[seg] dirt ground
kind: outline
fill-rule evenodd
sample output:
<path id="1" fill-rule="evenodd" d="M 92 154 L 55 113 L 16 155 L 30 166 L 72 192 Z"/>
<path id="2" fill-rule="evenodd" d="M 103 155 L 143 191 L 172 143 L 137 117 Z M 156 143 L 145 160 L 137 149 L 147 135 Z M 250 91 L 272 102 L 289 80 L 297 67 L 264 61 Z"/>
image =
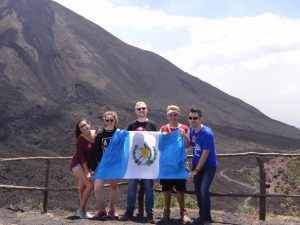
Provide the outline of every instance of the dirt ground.
<path id="1" fill-rule="evenodd" d="M 17 210 L 6 208 L 0 208 L 0 225 L 59 225 L 63 224 L 84 225 L 88 225 L 99 224 L 100 220 L 87 220 L 81 219 L 75 215 L 75 213 L 63 211 L 51 211 L 47 213 L 43 214 L 37 211 L 27 211 Z M 266 221 L 259 221 L 256 215 L 247 215 L 227 213 L 220 211 L 212 211 L 213 221 L 212 225 L 226 224 L 239 225 L 248 225 L 252 224 L 265 225 L 279 225 L 288 224 L 293 225 L 300 224 L 300 218 L 289 217 L 285 216 L 274 216 L 268 215 Z M 159 222 L 162 211 L 157 209 L 155 212 L 155 220 L 156 224 L 165 225 L 177 225 L 182 224 L 179 217 L 178 209 L 172 209 L 171 218 L 174 218 L 169 222 Z M 100 224 L 107 225 L 116 225 L 127 224 L 131 225 L 142 224 L 147 224 L 146 218 L 142 218 L 134 217 L 133 221 L 106 220 L 102 220 Z M 198 212 L 195 210 L 189 210 L 188 212 L 193 222 L 192 224 L 200 224 L 195 221 Z"/>

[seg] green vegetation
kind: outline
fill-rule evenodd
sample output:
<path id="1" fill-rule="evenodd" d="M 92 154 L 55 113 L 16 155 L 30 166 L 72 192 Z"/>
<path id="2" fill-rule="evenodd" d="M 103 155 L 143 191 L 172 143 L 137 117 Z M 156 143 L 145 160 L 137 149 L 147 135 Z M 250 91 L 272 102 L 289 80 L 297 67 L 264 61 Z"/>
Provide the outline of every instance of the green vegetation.
<path id="1" fill-rule="evenodd" d="M 299 217 L 300 219 L 300 209 L 299 208 L 295 208 L 292 212 L 292 215 L 296 217 Z"/>
<path id="2" fill-rule="evenodd" d="M 300 157 L 296 157 L 296 158 L 291 159 L 288 163 L 287 167 L 288 175 L 290 181 L 294 181 L 298 184 L 296 185 L 300 185 L 300 169 L 299 171 L 300 165 Z"/>
<path id="3" fill-rule="evenodd" d="M 239 205 L 236 210 L 236 213 L 239 214 L 255 214 L 255 208 L 253 207 L 241 205 Z"/>
<path id="4" fill-rule="evenodd" d="M 198 208 L 196 200 L 192 198 L 192 196 L 188 194 L 185 194 L 185 207 L 188 208 L 192 209 L 196 209 Z M 164 194 L 162 193 L 155 193 L 154 202 L 155 203 L 154 207 L 157 208 L 164 208 Z M 176 195 L 172 195 L 171 202 L 171 208 L 174 207 L 179 207 L 178 203 L 177 202 Z M 154 189 L 160 189 L 161 187 L 157 182 L 154 186 Z"/>
<path id="5" fill-rule="evenodd" d="M 186 194 L 185 197 L 185 207 L 191 209 L 198 209 L 198 205 L 196 200 L 192 198 L 192 196 L 188 194 Z"/>
<path id="6" fill-rule="evenodd" d="M 162 193 L 158 193 L 156 192 L 154 197 L 154 201 L 155 205 L 153 206 L 156 208 L 164 208 L 164 194 Z M 171 207 L 178 207 L 177 199 L 172 197 L 171 202 Z M 161 185 L 159 183 L 155 183 L 154 185 L 154 189 L 161 189 Z"/>
<path id="7" fill-rule="evenodd" d="M 300 209 L 297 202 L 291 198 L 287 198 L 286 202 L 285 203 L 281 203 L 280 206 L 290 214 L 293 216 L 298 217 L 300 218 Z"/>

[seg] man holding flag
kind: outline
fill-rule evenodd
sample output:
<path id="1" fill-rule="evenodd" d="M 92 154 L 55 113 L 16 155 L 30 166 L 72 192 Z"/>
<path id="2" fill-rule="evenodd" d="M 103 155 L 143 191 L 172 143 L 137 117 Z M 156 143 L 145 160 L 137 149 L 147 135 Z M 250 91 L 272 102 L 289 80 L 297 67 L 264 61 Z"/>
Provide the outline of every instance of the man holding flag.
<path id="1" fill-rule="evenodd" d="M 135 106 L 135 112 L 137 116 L 137 119 L 129 124 L 127 130 L 130 131 L 157 131 L 157 127 L 155 123 L 147 118 L 148 111 L 147 106 L 144 102 L 138 101 Z M 127 202 L 125 214 L 121 218 L 121 220 L 128 220 L 132 218 L 135 207 L 136 199 L 137 187 L 138 179 L 128 179 L 128 183 Z M 142 179 L 145 191 L 145 197 L 146 195 L 145 201 L 147 217 L 148 222 L 153 223 L 153 212 L 154 202 L 153 183 L 153 179 Z"/>
<path id="2" fill-rule="evenodd" d="M 186 189 L 185 179 L 160 179 L 160 183 L 162 186 L 162 190 L 164 193 L 165 206 L 163 215 L 161 219 L 162 222 L 166 222 L 170 220 L 170 213 L 171 193 L 174 187 L 176 189 L 176 193 L 177 199 L 180 209 L 180 218 L 184 224 L 191 222 L 191 221 L 187 214 L 185 210 L 184 201 L 184 193 Z M 189 148 L 190 144 L 188 135 L 189 129 L 187 126 L 179 123 L 179 119 L 180 107 L 173 105 L 169 105 L 166 109 L 167 118 L 169 123 L 161 127 L 160 130 L 165 136 L 175 131 L 179 131 L 184 140 L 185 146 Z M 186 152 L 181 153 L 186 155 Z M 183 151 L 187 151 L 184 148 Z M 172 152 L 169 153 L 172 154 Z"/>

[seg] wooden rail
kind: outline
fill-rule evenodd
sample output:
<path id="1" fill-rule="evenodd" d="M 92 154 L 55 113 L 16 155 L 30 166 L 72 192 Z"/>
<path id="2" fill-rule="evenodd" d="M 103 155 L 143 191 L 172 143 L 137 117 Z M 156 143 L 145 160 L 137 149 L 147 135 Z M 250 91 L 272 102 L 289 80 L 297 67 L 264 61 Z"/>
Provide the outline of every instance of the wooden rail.
<path id="1" fill-rule="evenodd" d="M 266 153 L 250 152 L 247 152 L 243 153 L 231 153 L 221 154 L 217 154 L 217 157 L 230 157 L 249 156 L 276 156 L 291 157 L 295 157 L 300 156 L 300 153 Z M 47 157 L 39 156 L 37 157 L 26 157 L 8 158 L 0 158 L 0 162 L 13 161 L 33 160 L 64 160 L 73 158 L 71 157 Z M 192 155 L 188 155 L 187 158 L 191 158 L 193 157 Z"/>
<path id="2" fill-rule="evenodd" d="M 268 153 L 248 152 L 243 153 L 237 153 L 221 154 L 217 154 L 217 157 L 234 157 L 255 156 L 259 168 L 260 188 L 260 194 L 249 194 L 231 193 L 227 193 L 211 192 L 211 196 L 228 197 L 255 197 L 259 198 L 259 220 L 265 220 L 266 212 L 266 198 L 269 197 L 275 198 L 277 197 L 284 198 L 288 197 L 295 198 L 300 198 L 300 195 L 274 194 L 266 194 L 266 174 L 263 161 L 262 162 L 261 157 L 272 156 L 291 157 L 295 157 L 300 156 L 300 153 Z M 0 189 L 18 190 L 35 191 L 42 191 L 44 195 L 43 202 L 43 213 L 47 213 L 48 199 L 48 192 L 51 191 L 57 192 L 66 191 L 78 191 L 78 187 L 60 187 L 56 188 L 52 187 L 48 187 L 49 182 L 50 160 L 70 160 L 72 157 L 20 157 L 16 158 L 0 158 L 0 162 L 24 161 L 31 160 L 46 160 L 46 166 L 45 183 L 44 187 L 38 187 L 20 186 L 8 185 L 0 184 Z M 138 214 L 143 216 L 144 210 L 143 186 L 139 191 L 138 202 Z M 117 185 L 127 185 L 127 182 L 121 182 Z M 188 191 L 185 193 L 191 194 L 195 194 L 195 191 Z M 163 192 L 156 188 L 155 192 Z M 192 158 L 192 155 L 188 155 L 187 158 Z M 108 188 L 109 184 L 106 184 L 104 186 Z"/>

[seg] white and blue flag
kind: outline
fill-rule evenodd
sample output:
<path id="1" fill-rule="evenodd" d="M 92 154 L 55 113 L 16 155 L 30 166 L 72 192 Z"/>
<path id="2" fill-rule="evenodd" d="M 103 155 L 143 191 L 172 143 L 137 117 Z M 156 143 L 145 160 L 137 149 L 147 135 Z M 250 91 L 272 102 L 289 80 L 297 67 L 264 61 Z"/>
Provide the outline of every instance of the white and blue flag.
<path id="1" fill-rule="evenodd" d="M 95 179 L 186 179 L 188 176 L 188 172 L 185 168 L 186 158 L 186 153 L 184 141 L 179 131 L 174 131 L 168 135 L 164 135 L 160 132 L 146 131 L 126 131 L 116 131 L 111 140 L 102 157 L 101 162 L 94 176 Z"/>

